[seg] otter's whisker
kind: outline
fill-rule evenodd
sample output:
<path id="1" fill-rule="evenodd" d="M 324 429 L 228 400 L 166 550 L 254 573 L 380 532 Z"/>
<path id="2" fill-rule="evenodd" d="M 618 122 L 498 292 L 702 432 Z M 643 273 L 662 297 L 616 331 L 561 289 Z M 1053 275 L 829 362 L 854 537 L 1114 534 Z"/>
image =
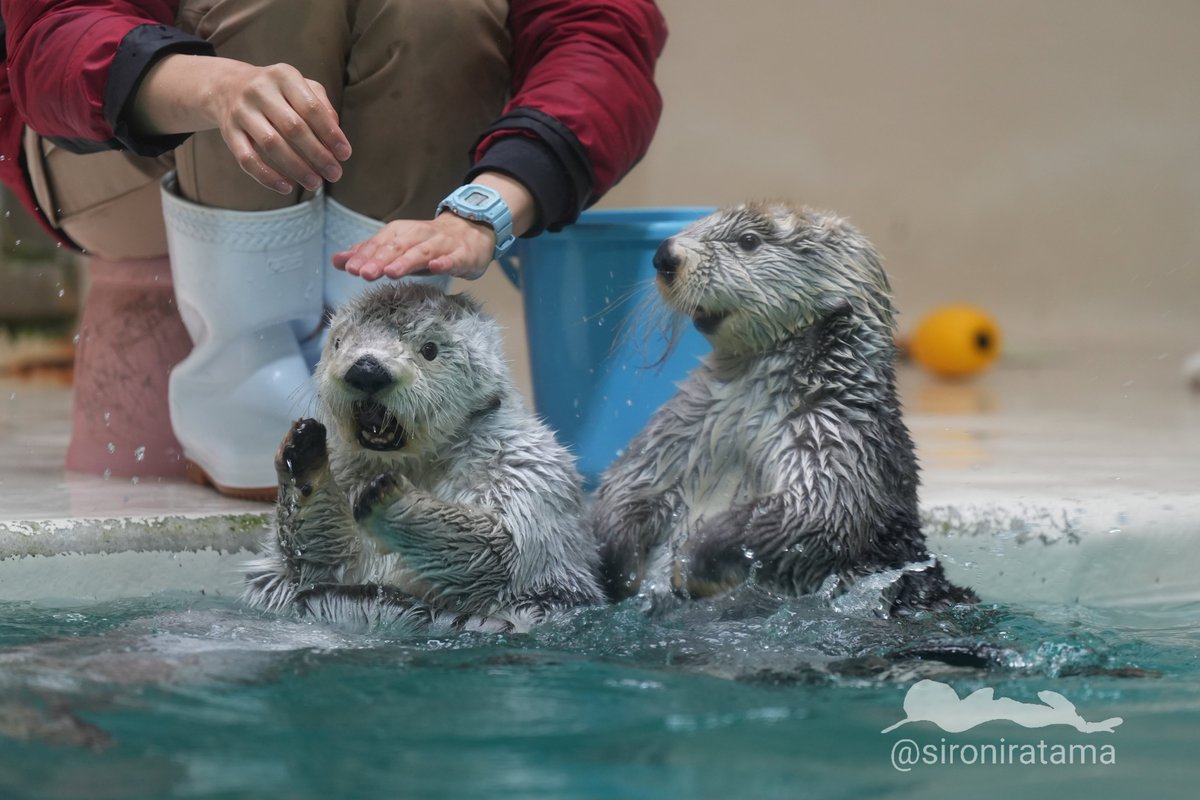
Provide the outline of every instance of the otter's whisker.
<path id="1" fill-rule="evenodd" d="M 682 333 L 684 319 L 661 302 L 654 288 L 654 280 L 645 282 L 640 288 L 641 295 L 632 311 L 624 318 L 611 346 L 610 355 L 622 349 L 630 343 L 636 343 L 636 348 L 643 360 L 638 369 L 660 369 L 675 351 Z M 650 342 L 660 340 L 665 344 L 663 353 L 655 356 L 649 350 Z"/>
<path id="2" fill-rule="evenodd" d="M 606 305 L 594 313 L 586 317 L 587 321 L 594 321 L 609 314 L 639 295 L 643 294 L 647 285 L 653 285 L 653 280 L 636 283 L 616 298 L 606 303 Z"/>

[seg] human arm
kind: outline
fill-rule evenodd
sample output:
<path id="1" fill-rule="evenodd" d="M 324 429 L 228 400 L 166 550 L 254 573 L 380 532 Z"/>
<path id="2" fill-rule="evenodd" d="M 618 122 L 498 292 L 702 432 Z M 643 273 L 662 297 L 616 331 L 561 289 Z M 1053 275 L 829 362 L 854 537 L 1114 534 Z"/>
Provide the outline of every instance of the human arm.
<path id="1" fill-rule="evenodd" d="M 110 1 L 90 4 L 36 0 L 4 0 L 3 11 L 6 30 L 7 74 L 16 108 L 31 129 L 78 153 L 123 148 L 139 155 L 156 156 L 179 145 L 187 136 L 140 134 L 130 129 L 126 117 L 130 103 L 147 71 L 162 57 L 176 52 L 203 56 L 213 53 L 212 45 L 171 26 L 174 19 L 174 4 L 164 0 Z"/>
<path id="2" fill-rule="evenodd" d="M 325 179 L 334 183 L 342 177 L 340 162 L 349 158 L 352 150 L 321 84 L 306 77 L 286 63 L 260 67 L 232 59 L 169 53 L 150 68 L 130 105 L 128 117 L 132 130 L 156 135 L 217 129 L 242 169 L 264 186 L 286 195 L 293 190 L 292 180 L 315 192 Z"/>
<path id="3" fill-rule="evenodd" d="M 574 221 L 581 211 L 609 190 L 646 152 L 661 112 L 661 100 L 653 82 L 654 65 L 666 39 L 666 28 L 661 15 L 650 0 L 512 0 L 508 22 L 513 37 L 512 96 L 501 117 L 482 134 L 473 150 L 474 165 L 465 179 L 496 188 L 510 205 L 516 235 L 533 236 L 544 230 L 558 230 Z M 435 221 L 395 221 L 358 247 L 335 256 L 333 265 L 370 279 L 423 272 L 446 273 L 469 278 L 481 276 L 490 262 L 495 240 L 489 228 L 442 213 Z M 509 179 L 514 186 L 501 188 L 502 178 Z"/>
<path id="4" fill-rule="evenodd" d="M 512 96 L 501 115 L 481 136 L 473 150 L 474 166 L 467 179 L 487 170 L 513 175 L 529 188 L 535 199 L 537 223 L 527 234 L 559 229 L 573 222 L 581 212 L 609 191 L 646 154 L 661 114 L 662 102 L 654 81 L 654 69 L 668 35 L 664 19 L 652 0 L 511 0 L 508 24 L 513 37 Z"/>
<path id="5" fill-rule="evenodd" d="M 30 128 L 77 153 L 121 148 L 143 156 L 156 156 L 177 147 L 194 131 L 218 128 L 243 167 L 267 187 L 283 192 L 285 177 L 315 188 L 314 171 L 331 180 L 341 176 L 337 160 L 349 156 L 348 145 L 337 126 L 336 116 L 319 86 L 303 79 L 294 69 L 280 65 L 260 67 L 215 57 L 212 44 L 173 27 L 176 4 L 159 0 L 48 3 L 34 0 L 6 0 L 4 5 L 9 79 L 15 104 Z"/>

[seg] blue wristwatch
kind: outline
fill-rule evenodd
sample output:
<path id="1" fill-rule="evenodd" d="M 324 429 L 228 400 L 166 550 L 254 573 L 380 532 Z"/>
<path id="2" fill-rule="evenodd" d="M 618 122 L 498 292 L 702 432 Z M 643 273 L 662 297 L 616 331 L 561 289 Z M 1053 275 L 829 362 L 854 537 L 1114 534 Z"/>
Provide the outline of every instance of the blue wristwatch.
<path id="1" fill-rule="evenodd" d="M 488 187 L 477 184 L 468 184 L 457 189 L 438 204 L 436 215 L 448 210 L 461 218 L 490 225 L 495 232 L 496 242 L 493 259 L 497 259 L 507 251 L 515 241 L 513 230 L 511 213 L 506 203 L 498 192 Z"/>

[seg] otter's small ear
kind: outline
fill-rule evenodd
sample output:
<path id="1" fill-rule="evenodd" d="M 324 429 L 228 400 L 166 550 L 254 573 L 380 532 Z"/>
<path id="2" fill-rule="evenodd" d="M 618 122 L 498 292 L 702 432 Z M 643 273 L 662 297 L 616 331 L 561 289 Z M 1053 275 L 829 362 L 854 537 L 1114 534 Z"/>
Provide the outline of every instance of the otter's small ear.
<path id="1" fill-rule="evenodd" d="M 482 310 L 480 305 L 468 294 L 464 292 L 457 294 L 448 294 L 445 296 L 451 309 L 456 310 L 461 315 L 476 315 L 480 314 Z"/>

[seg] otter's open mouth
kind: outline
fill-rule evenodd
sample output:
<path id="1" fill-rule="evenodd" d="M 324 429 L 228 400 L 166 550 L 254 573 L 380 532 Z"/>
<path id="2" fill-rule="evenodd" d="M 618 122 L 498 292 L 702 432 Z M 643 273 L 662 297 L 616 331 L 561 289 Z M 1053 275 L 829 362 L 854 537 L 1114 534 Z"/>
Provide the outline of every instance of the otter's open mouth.
<path id="1" fill-rule="evenodd" d="M 729 312 L 712 311 L 698 306 L 693 313 L 692 317 L 694 326 L 700 333 L 708 335 L 716 331 L 721 323 L 729 314 Z"/>
<path id="2" fill-rule="evenodd" d="M 391 451 L 403 448 L 409 439 L 409 434 L 384 405 L 373 401 L 362 401 L 354 404 L 354 418 L 358 426 L 357 439 L 358 443 L 365 448 L 377 451 Z"/>

